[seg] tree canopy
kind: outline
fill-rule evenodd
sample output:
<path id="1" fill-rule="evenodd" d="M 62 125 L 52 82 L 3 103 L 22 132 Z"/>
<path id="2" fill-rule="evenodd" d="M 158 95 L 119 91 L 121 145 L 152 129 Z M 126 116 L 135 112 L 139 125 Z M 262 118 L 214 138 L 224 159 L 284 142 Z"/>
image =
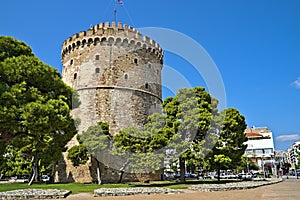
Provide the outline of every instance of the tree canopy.
<path id="1" fill-rule="evenodd" d="M 179 159 L 181 181 L 185 181 L 185 161 L 187 160 L 196 159 L 196 157 L 203 157 L 203 149 L 205 146 L 203 142 L 207 136 L 210 127 L 213 114 L 217 109 L 213 99 L 208 92 L 207 93 L 203 87 L 197 87 L 193 88 L 183 88 L 178 91 L 175 97 L 170 97 L 166 99 L 163 103 L 164 112 L 166 116 L 166 124 L 167 128 L 171 131 L 175 138 L 170 142 L 172 143 L 169 147 L 173 148 L 173 152 L 178 155 L 174 157 Z"/>
<path id="2" fill-rule="evenodd" d="M 42 62 L 36 57 L 33 54 L 30 47 L 23 42 L 14 39 L 10 37 L 1 36 L 0 39 L 0 141 L 2 145 L 8 145 L 19 149 L 23 154 L 33 160 L 32 165 L 38 170 L 37 164 L 41 159 L 45 161 L 56 161 L 60 158 L 60 154 L 64 149 L 67 142 L 73 137 L 76 132 L 74 121 L 70 115 L 70 111 L 72 107 L 72 98 L 73 90 L 62 81 L 60 73 L 55 69 L 48 65 Z"/>
<path id="3" fill-rule="evenodd" d="M 215 145 L 207 156 L 205 160 L 207 163 L 210 169 L 217 169 L 218 173 L 218 180 L 220 177 L 220 169 L 234 169 L 238 166 L 242 159 L 244 153 L 247 146 L 244 142 L 248 141 L 244 133 L 245 127 L 246 129 L 245 117 L 239 113 L 239 111 L 233 108 L 229 108 L 221 111 L 220 115 L 214 117 L 215 125 L 214 130 L 216 141 Z"/>
<path id="4" fill-rule="evenodd" d="M 12 37 L 8 37 L 0 36 L 0 62 L 3 62 L 6 58 L 17 57 L 21 55 L 29 56 L 33 56 L 33 54 L 31 48 L 25 43 L 21 41 L 17 40 Z"/>

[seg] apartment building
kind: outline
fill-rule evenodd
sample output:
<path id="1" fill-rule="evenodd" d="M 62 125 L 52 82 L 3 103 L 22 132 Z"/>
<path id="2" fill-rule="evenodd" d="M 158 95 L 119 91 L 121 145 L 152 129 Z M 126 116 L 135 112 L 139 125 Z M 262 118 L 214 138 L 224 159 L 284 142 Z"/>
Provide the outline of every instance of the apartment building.
<path id="1" fill-rule="evenodd" d="M 246 136 L 248 139 L 248 141 L 244 143 L 247 144 L 247 148 L 245 151 L 245 156 L 249 158 L 259 167 L 261 171 L 267 171 L 265 172 L 276 174 L 276 169 L 278 168 L 275 166 L 280 164 L 277 162 L 275 162 L 274 143 L 272 131 L 270 130 L 266 127 L 253 127 L 251 128 L 247 128 L 245 131 Z"/>

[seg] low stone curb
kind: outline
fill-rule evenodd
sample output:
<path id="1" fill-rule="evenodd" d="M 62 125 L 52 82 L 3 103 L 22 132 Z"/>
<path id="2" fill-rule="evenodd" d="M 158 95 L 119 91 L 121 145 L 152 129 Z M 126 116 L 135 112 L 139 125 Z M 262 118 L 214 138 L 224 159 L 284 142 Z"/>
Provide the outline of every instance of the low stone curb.
<path id="1" fill-rule="evenodd" d="M 242 190 L 254 188 L 267 185 L 278 183 L 282 181 L 282 179 L 268 179 L 270 180 L 265 180 L 247 181 L 240 182 L 221 184 L 204 184 L 194 185 L 188 188 L 191 190 L 205 192 L 221 191 L 236 190 Z"/>
<path id="2" fill-rule="evenodd" d="M 146 187 L 140 187 L 136 188 L 103 188 L 94 190 L 94 195 L 95 197 L 104 196 L 123 196 L 134 195 L 149 194 L 147 195 L 154 194 L 170 194 L 183 193 L 179 190 L 174 190 L 166 188 L 160 188 L 156 187 L 152 188 Z"/>
<path id="3" fill-rule="evenodd" d="M 44 190 L 42 189 L 24 189 L 22 190 L 15 190 L 4 192 L 0 192 L 0 200 L 6 200 L 33 199 L 54 199 L 65 198 L 72 192 L 67 190 L 49 189 Z"/>

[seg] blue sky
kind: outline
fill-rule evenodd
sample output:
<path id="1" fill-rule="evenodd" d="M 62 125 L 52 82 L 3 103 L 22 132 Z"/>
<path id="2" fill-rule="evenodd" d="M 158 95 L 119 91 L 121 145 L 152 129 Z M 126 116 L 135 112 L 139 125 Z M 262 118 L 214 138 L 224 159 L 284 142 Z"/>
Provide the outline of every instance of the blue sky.
<path id="1" fill-rule="evenodd" d="M 299 104 L 300 96 L 300 1 L 296 0 L 190 0 L 183 1 L 159 0 L 144 1 L 137 0 L 123 0 L 125 6 L 117 6 L 118 13 L 117 20 L 135 27 L 162 27 L 178 31 L 192 38 L 202 46 L 214 61 L 221 75 L 225 86 L 227 107 L 237 108 L 246 118 L 248 126 L 266 126 L 273 131 L 276 149 L 286 149 L 296 140 L 300 140 L 300 108 Z M 113 21 L 114 0 L 88 0 L 84 1 L 68 0 L 26 0 L 3 0 L 1 4 L 0 21 L 0 35 L 12 36 L 27 43 L 38 57 L 45 62 L 61 71 L 60 51 L 63 41 L 74 33 L 87 29 L 92 25 L 107 21 Z M 165 65 L 175 69 L 187 78 L 191 86 L 201 85 L 206 86 L 202 77 L 194 75 L 193 68 L 185 59 L 171 53 L 165 52 Z M 164 96 L 169 94 L 165 89 Z"/>

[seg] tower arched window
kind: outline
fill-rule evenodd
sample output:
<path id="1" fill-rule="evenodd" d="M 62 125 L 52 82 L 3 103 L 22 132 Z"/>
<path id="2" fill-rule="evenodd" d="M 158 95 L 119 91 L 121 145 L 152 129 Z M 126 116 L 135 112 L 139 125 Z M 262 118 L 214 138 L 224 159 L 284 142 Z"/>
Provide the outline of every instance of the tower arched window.
<path id="1" fill-rule="evenodd" d="M 147 83 L 145 83 L 145 88 L 148 89 L 149 88 L 149 84 Z"/>
<path id="2" fill-rule="evenodd" d="M 136 64 L 138 64 L 138 59 L 136 57 L 134 60 L 135 65 Z"/>
<path id="3" fill-rule="evenodd" d="M 72 58 L 70 61 L 70 65 L 73 65 L 74 62 Z"/>
<path id="4" fill-rule="evenodd" d="M 77 78 L 77 73 L 74 73 L 74 80 L 78 79 Z"/>
<path id="5" fill-rule="evenodd" d="M 125 74 L 124 77 L 126 81 L 128 78 L 128 74 Z"/>
<path id="6" fill-rule="evenodd" d="M 100 55 L 96 55 L 95 58 L 95 60 L 100 60 Z"/>
<path id="7" fill-rule="evenodd" d="M 100 73 L 100 68 L 96 68 L 95 71 L 95 73 Z"/>

